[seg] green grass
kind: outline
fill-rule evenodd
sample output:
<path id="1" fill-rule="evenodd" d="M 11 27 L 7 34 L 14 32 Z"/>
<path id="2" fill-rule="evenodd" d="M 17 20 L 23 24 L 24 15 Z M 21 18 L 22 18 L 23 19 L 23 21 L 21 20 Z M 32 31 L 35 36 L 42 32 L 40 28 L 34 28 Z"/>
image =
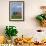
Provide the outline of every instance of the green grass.
<path id="1" fill-rule="evenodd" d="M 14 19 L 21 19 L 23 17 L 20 15 L 12 15 L 11 18 Z"/>

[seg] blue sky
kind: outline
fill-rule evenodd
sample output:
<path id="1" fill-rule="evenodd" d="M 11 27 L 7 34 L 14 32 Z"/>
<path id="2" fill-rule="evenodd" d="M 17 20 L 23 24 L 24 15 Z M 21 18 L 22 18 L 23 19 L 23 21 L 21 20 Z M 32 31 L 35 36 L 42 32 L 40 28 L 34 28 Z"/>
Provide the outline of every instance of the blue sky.
<path id="1" fill-rule="evenodd" d="M 13 2 L 15 3 L 11 3 L 10 6 L 12 12 L 15 12 L 13 11 L 18 12 L 22 12 L 22 3 L 20 2 Z"/>

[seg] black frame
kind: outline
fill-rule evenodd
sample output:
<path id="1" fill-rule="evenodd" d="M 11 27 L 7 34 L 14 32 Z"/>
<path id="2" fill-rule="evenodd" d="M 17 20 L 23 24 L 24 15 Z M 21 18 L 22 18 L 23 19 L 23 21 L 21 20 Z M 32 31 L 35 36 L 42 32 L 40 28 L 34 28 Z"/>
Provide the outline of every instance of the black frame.
<path id="1" fill-rule="evenodd" d="M 9 21 L 24 21 L 24 1 L 9 1 Z M 23 2 L 23 20 L 11 20 L 10 17 L 10 3 L 12 2 Z"/>

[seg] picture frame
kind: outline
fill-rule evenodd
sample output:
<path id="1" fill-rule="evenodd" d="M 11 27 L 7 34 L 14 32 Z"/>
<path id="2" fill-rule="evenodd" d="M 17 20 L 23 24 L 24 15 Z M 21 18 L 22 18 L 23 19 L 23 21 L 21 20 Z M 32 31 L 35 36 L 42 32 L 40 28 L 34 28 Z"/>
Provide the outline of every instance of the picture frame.
<path id="1" fill-rule="evenodd" d="M 9 1 L 9 21 L 24 21 L 24 1 Z"/>

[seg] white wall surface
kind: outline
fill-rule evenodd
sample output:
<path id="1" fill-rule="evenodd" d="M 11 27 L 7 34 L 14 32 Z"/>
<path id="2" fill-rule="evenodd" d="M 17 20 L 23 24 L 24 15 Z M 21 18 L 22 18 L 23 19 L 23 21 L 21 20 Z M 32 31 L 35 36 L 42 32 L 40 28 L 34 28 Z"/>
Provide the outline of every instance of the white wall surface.
<path id="1" fill-rule="evenodd" d="M 16 1 L 14 0 L 0 0 L 0 33 L 3 34 L 4 32 L 5 26 L 8 25 L 13 25 L 17 27 L 19 34 L 18 32 L 18 36 L 21 36 L 23 34 L 25 36 L 31 36 L 32 32 L 34 32 L 32 33 L 36 32 L 36 29 L 42 29 L 46 31 L 46 28 L 43 28 L 39 26 L 38 21 L 37 23 L 35 17 L 36 15 L 41 13 L 40 8 L 40 6 L 45 5 L 46 5 L 46 0 L 15 0 L 18 1 L 24 1 L 25 3 L 24 4 L 25 8 L 24 6 L 24 11 L 25 21 L 9 21 L 9 1 Z"/>

